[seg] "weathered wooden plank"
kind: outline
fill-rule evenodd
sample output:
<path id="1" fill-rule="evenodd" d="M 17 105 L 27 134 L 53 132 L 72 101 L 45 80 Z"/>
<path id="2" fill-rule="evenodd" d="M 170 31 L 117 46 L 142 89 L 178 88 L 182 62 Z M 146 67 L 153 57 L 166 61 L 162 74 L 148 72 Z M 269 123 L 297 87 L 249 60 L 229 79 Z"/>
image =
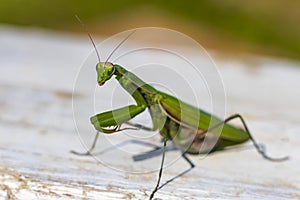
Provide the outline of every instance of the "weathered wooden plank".
<path id="1" fill-rule="evenodd" d="M 0 158 L 0 197 L 11 199 L 146 199 L 151 192 L 157 177 L 157 171 L 150 173 L 159 166 L 160 156 L 155 156 L 139 162 L 134 162 L 131 157 L 150 150 L 153 148 L 146 144 L 161 145 L 157 133 L 138 132 L 142 135 L 155 134 L 152 141 L 131 138 L 130 134 L 135 135 L 134 131 L 107 137 L 101 136 L 95 158 L 70 155 L 69 150 L 84 150 L 77 134 L 73 119 L 72 100 L 73 86 L 78 69 L 89 49 L 89 43 L 74 36 L 6 28 L 1 28 L 0 49 Z M 300 199 L 299 154 L 300 147 L 299 88 L 299 76 L 300 70 L 287 61 L 247 58 L 256 66 L 248 66 L 242 60 L 218 60 L 227 93 L 229 113 L 241 112 L 246 118 L 255 137 L 267 145 L 269 153 L 275 156 L 290 155 L 291 160 L 281 163 L 273 163 L 263 160 L 256 152 L 250 143 L 227 151 L 213 154 L 203 159 L 196 156 L 189 156 L 196 167 L 186 174 L 163 187 L 157 194 L 157 198 L 166 199 Z M 92 141 L 94 133 L 88 118 L 94 112 L 85 107 L 90 102 L 88 92 L 83 88 L 76 91 L 74 98 L 77 105 L 84 105 L 76 109 L 75 115 L 80 123 L 81 141 L 89 145 Z M 189 164 L 181 157 L 179 151 L 167 151 L 167 166 L 164 171 L 162 183 L 190 168 Z M 102 94 L 100 101 L 104 109 L 110 109 L 110 96 L 105 96 L 106 92 L 110 92 L 110 84 L 106 87 L 101 88 Z M 119 105 L 124 105 L 129 101 L 121 95 Z M 140 120 L 145 123 L 149 123 L 147 116 L 143 116 Z M 146 79 L 152 79 L 150 74 Z M 86 78 L 93 81 L 91 77 Z"/>

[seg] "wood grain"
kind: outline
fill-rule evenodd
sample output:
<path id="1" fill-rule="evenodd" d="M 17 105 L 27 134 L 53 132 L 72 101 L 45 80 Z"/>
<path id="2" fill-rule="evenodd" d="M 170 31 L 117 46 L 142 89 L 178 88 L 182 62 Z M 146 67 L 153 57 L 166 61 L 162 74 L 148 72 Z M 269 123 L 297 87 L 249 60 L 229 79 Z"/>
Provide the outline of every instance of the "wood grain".
<path id="1" fill-rule="evenodd" d="M 125 134 L 120 133 L 109 137 L 101 136 L 95 157 L 81 157 L 69 153 L 70 150 L 84 151 L 83 143 L 87 146 L 91 144 L 94 133 L 87 116 L 92 114 L 84 105 L 89 105 L 89 97 L 85 88 L 73 92 L 73 87 L 79 67 L 90 50 L 88 40 L 75 36 L 41 31 L 16 29 L 11 27 L 1 27 L 0 52 L 0 191 L 0 199 L 147 199 L 156 183 L 157 169 L 161 158 L 159 154 L 142 161 L 134 162 L 132 156 L 141 154 L 161 145 L 158 133 L 139 132 L 139 134 L 154 134 L 153 141 L 135 139 L 130 131 Z M 269 155 L 278 156 L 290 155 L 291 159 L 281 163 L 268 162 L 260 157 L 250 143 L 205 157 L 188 156 L 196 166 L 190 172 L 166 185 L 155 196 L 161 199 L 300 199 L 300 156 L 299 80 L 300 71 L 299 64 L 280 60 L 247 56 L 246 60 L 236 58 L 216 59 L 227 92 L 227 112 L 232 114 L 238 112 L 244 115 L 255 138 L 267 146 Z M 167 165 L 164 171 L 162 183 L 163 183 L 189 168 L 189 164 L 180 156 L 181 152 L 169 150 L 167 154 Z M 75 117 L 81 124 L 74 125 L 72 102 L 72 95 L 81 107 L 76 110 Z M 101 101 L 106 110 L 110 96 L 103 95 Z M 104 87 L 101 94 L 110 90 L 109 85 Z M 141 121 L 149 124 L 148 117 L 142 117 Z M 120 98 L 120 104 L 125 105 L 128 100 Z M 87 77 L 88 80 L 94 81 L 94 77 Z M 76 131 L 81 131 L 80 137 Z"/>

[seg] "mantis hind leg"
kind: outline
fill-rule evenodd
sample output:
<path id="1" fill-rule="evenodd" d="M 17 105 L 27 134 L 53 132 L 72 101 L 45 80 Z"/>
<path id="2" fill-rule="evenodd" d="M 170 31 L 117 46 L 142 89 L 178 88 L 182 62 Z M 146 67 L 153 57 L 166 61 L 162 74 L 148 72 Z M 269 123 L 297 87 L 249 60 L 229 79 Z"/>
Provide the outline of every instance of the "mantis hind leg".
<path id="1" fill-rule="evenodd" d="M 242 123 L 246 133 L 248 134 L 249 138 L 252 142 L 254 146 L 258 152 L 260 154 L 266 159 L 270 161 L 278 161 L 276 162 L 284 161 L 290 158 L 288 156 L 280 158 L 274 158 L 267 155 L 265 149 L 260 145 L 259 145 L 253 137 L 249 130 L 245 121 L 241 115 L 239 114 L 235 114 L 227 118 L 223 121 L 220 122 L 208 129 L 200 133 L 202 134 L 206 133 L 214 129 L 219 127 L 228 122 L 234 119 L 240 119 Z"/>

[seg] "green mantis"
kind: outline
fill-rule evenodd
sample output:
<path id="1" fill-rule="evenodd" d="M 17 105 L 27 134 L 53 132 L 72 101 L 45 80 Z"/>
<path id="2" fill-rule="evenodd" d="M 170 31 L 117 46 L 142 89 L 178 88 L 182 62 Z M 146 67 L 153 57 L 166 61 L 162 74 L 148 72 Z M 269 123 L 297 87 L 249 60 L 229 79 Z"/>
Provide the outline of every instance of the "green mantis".
<path id="1" fill-rule="evenodd" d="M 211 150 L 221 150 L 226 147 L 243 143 L 250 140 L 258 152 L 266 159 L 272 161 L 282 161 L 288 159 L 288 157 L 278 158 L 269 157 L 253 138 L 247 126 L 245 121 L 241 115 L 235 114 L 223 120 L 203 110 L 188 104 L 168 94 L 158 90 L 146 83 L 134 74 L 128 71 L 120 65 L 109 62 L 111 55 L 135 32 L 133 31 L 115 48 L 105 62 L 101 62 L 99 54 L 95 45 L 90 35 L 89 36 L 93 44 L 100 62 L 96 65 L 97 79 L 98 86 L 101 86 L 114 77 L 127 93 L 129 93 L 137 104 L 122 107 L 118 109 L 97 114 L 91 117 L 90 120 L 97 132 L 93 145 L 84 155 L 89 155 L 95 146 L 99 133 L 112 134 L 127 129 L 141 129 L 149 131 L 158 131 L 163 138 L 163 153 L 157 183 L 150 196 L 149 199 L 153 199 L 154 195 L 157 191 L 160 185 L 165 157 L 167 140 L 172 140 L 175 145 L 186 152 L 191 154 L 208 153 L 211 148 L 205 148 L 205 140 L 215 140 L 216 142 Z M 152 121 L 153 127 L 147 127 L 140 124 L 135 124 L 128 121 L 147 110 L 149 111 Z M 233 126 L 227 122 L 238 118 L 242 123 L 243 129 Z M 130 125 L 132 128 L 120 128 L 124 124 Z"/>

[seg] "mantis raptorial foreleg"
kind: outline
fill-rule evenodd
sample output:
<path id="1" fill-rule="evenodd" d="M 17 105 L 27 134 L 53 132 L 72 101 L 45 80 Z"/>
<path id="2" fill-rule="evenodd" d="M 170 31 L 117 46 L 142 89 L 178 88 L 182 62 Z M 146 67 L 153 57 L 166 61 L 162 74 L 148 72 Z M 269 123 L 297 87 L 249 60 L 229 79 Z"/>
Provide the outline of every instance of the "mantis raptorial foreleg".
<path id="1" fill-rule="evenodd" d="M 104 133 L 113 133 L 117 131 L 114 131 L 110 132 L 107 128 L 109 127 L 120 126 L 124 123 L 127 122 L 132 119 L 137 115 L 144 111 L 147 108 L 143 105 L 130 105 L 122 108 L 117 109 L 110 111 L 104 112 L 91 117 L 90 119 L 96 130 L 97 130 Z"/>
<path id="2" fill-rule="evenodd" d="M 70 152 L 77 155 L 91 155 L 91 153 L 94 149 L 99 136 L 99 132 L 101 132 L 107 134 L 112 134 L 119 131 L 131 129 L 135 130 L 139 127 L 135 128 L 121 128 L 122 123 L 127 123 L 128 125 L 128 121 L 132 119 L 139 114 L 145 110 L 145 107 L 141 105 L 139 106 L 133 105 L 129 105 L 131 106 L 127 106 L 115 110 L 109 111 L 95 115 L 95 116 L 91 117 L 91 121 L 94 126 L 95 127 L 96 127 L 97 132 L 90 149 L 83 153 L 72 151 Z M 107 128 L 109 127 L 115 127 L 113 128 Z"/>

